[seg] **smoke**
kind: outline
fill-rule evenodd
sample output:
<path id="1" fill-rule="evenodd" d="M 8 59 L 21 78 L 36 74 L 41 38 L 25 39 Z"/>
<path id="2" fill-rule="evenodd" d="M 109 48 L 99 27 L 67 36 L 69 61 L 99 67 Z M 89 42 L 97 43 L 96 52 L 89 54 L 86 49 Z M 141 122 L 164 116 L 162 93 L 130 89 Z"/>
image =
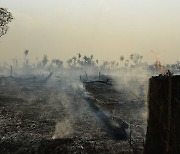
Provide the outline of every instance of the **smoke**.
<path id="1" fill-rule="evenodd" d="M 53 136 L 52 139 L 65 138 L 69 136 L 73 133 L 73 128 L 71 124 L 72 123 L 70 119 L 65 119 L 64 121 L 57 123 L 55 127 L 55 131 Z"/>
<path id="2" fill-rule="evenodd" d="M 72 136 L 73 132 L 74 132 L 73 125 L 75 120 L 73 116 L 74 115 L 73 108 L 71 100 L 67 94 L 63 91 L 59 91 L 59 93 L 56 97 L 57 100 L 56 100 L 58 104 L 57 103 L 57 108 L 60 104 L 62 110 L 59 110 L 59 112 L 64 112 L 65 114 L 65 115 L 62 120 L 57 122 L 55 127 L 55 131 L 52 137 L 52 139 L 64 138 Z M 52 99 L 51 101 L 53 101 Z"/>
<path id="3" fill-rule="evenodd" d="M 123 95 L 124 95 L 126 102 L 123 102 L 129 105 L 127 106 L 133 106 L 131 107 L 135 109 L 131 111 L 127 111 L 129 115 L 129 121 L 141 121 L 141 123 L 140 125 L 143 130 L 143 134 L 145 134 L 147 126 L 147 122 L 148 110 L 147 104 L 148 86 L 149 78 L 150 78 L 152 73 L 147 68 L 141 67 L 135 67 L 128 69 L 124 69 L 120 71 L 114 72 L 114 74 L 112 77 L 115 82 L 115 88 Z"/>
<path id="4" fill-rule="evenodd" d="M 34 65 L 28 64 L 24 65 L 13 65 L 13 69 L 12 76 L 15 77 L 25 78 L 23 77 L 29 78 L 27 85 L 24 89 L 30 89 L 31 85 L 28 83 L 34 82 L 38 85 L 41 90 L 49 90 L 50 94 L 48 99 L 48 103 L 53 110 L 51 111 L 56 117 L 56 124 L 52 133 L 52 139 L 65 138 L 72 137 L 77 135 L 83 138 L 87 138 L 87 136 L 90 138 L 97 135 L 95 131 L 101 132 L 101 128 L 107 127 L 105 131 L 110 132 L 113 136 L 120 135 L 115 132 L 118 131 L 114 127 L 114 125 L 119 125 L 119 122 L 112 121 L 111 117 L 116 117 L 121 118 L 121 115 L 127 123 L 135 122 L 143 128 L 144 133 L 146 129 L 147 115 L 148 115 L 147 108 L 148 81 L 152 74 L 157 74 L 156 65 L 150 65 L 139 62 L 140 63 L 134 63 L 130 66 L 123 66 L 113 65 L 117 63 L 108 63 L 105 65 L 98 66 L 99 64 L 94 65 L 93 61 L 91 61 L 90 65 L 86 66 L 70 67 L 59 67 L 49 64 L 43 66 L 40 62 Z M 83 87 L 82 82 L 95 81 L 99 80 L 104 81 L 112 78 L 112 86 L 118 91 L 121 98 L 117 102 L 123 105 L 122 113 L 117 113 L 113 111 L 104 111 L 95 103 L 93 103 L 97 101 L 94 98 L 87 100 L 86 90 Z M 11 65 L 7 64 L 0 67 L 0 73 L 5 76 L 9 76 L 10 72 Z M 44 80 L 51 72 L 54 74 L 46 80 Z M 1 82 L 2 86 L 5 83 Z M 110 102 L 111 98 L 107 100 Z M 41 82 L 39 81 L 44 81 L 46 82 Z M 113 95 L 111 96 L 113 100 Z M 86 134 L 90 134 L 89 136 Z"/>

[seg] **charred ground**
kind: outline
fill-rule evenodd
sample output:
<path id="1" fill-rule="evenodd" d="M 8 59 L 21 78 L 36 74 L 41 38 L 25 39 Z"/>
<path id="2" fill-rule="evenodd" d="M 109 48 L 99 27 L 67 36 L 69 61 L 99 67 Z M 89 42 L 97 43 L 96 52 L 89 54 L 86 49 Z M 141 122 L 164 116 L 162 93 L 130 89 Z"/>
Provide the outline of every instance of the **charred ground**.
<path id="1" fill-rule="evenodd" d="M 132 89 L 125 88 L 122 83 L 117 83 L 115 79 L 110 78 L 109 83 L 101 82 L 86 82 L 82 83 L 78 81 L 72 84 L 68 79 L 61 79 L 53 77 L 47 81 L 38 76 L 29 78 L 22 77 L 17 78 L 11 77 L 1 77 L 0 81 L 0 151 L 2 153 L 125 153 L 142 152 L 142 144 L 145 134 L 145 123 L 142 115 L 145 111 L 145 104 L 144 97 L 140 96 L 132 92 Z M 129 145 L 129 134 L 131 134 L 132 141 Z M 138 83 L 138 88 L 143 86 L 139 81 Z M 134 83 L 138 81 L 130 81 Z"/>

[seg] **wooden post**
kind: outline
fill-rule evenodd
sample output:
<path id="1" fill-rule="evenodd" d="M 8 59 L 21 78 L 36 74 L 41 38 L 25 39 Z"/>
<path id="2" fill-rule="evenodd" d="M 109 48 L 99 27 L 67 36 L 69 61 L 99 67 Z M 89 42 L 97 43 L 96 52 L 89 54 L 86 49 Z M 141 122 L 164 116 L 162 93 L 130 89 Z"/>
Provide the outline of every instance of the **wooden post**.
<path id="1" fill-rule="evenodd" d="M 130 130 L 129 139 L 130 149 L 132 146 L 132 131 L 131 127 L 132 127 L 130 122 Z"/>
<path id="2" fill-rule="evenodd" d="M 180 77 L 179 75 L 173 76 L 169 73 L 168 75 L 162 75 L 154 77 L 152 77 L 149 81 L 149 87 L 148 102 L 149 114 L 147 131 L 146 136 L 145 146 L 144 153 L 147 154 L 172 154 L 170 153 L 176 154 L 180 153 L 180 121 L 179 123 L 180 115 Z"/>
<path id="3" fill-rule="evenodd" d="M 11 78 L 12 76 L 12 64 L 10 67 L 11 72 L 10 73 Z"/>
<path id="4" fill-rule="evenodd" d="M 86 71 L 85 70 L 86 78 L 88 81 L 88 76 Z"/>

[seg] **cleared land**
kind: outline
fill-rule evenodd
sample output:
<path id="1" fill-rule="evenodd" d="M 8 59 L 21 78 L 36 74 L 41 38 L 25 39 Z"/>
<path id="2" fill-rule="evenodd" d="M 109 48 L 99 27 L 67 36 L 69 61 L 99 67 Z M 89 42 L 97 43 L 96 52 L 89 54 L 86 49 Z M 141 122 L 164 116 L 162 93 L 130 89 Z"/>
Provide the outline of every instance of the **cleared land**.
<path id="1" fill-rule="evenodd" d="M 138 95 L 128 87 L 122 86 L 124 82 L 118 83 L 113 80 L 108 84 L 100 82 L 89 82 L 83 83 L 76 81 L 71 81 L 52 77 L 51 79 L 45 80 L 41 77 L 24 78 L 2 77 L 0 79 L 0 153 L 73 153 L 131 153 L 135 152 L 142 153 L 142 144 L 145 134 L 145 127 L 144 119 L 142 114 L 145 110 L 144 94 Z M 143 87 L 142 83 L 135 81 L 131 81 L 137 83 L 134 88 L 138 89 Z M 132 137 L 132 145 L 129 144 L 129 133 Z"/>

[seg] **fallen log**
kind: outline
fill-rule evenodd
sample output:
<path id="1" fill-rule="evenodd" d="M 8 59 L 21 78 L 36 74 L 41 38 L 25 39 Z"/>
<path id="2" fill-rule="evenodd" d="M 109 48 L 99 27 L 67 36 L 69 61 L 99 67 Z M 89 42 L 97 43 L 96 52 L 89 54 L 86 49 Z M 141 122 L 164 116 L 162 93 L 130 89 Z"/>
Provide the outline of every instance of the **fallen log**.
<path id="1" fill-rule="evenodd" d="M 99 83 L 103 83 L 108 85 L 112 85 L 111 81 L 108 79 L 106 80 L 101 80 L 89 81 L 85 81 L 82 83 L 97 83 L 95 82 Z"/>
<path id="2" fill-rule="evenodd" d="M 41 81 L 43 83 L 48 81 L 49 79 L 53 74 L 51 71 L 50 73 L 45 79 Z"/>

